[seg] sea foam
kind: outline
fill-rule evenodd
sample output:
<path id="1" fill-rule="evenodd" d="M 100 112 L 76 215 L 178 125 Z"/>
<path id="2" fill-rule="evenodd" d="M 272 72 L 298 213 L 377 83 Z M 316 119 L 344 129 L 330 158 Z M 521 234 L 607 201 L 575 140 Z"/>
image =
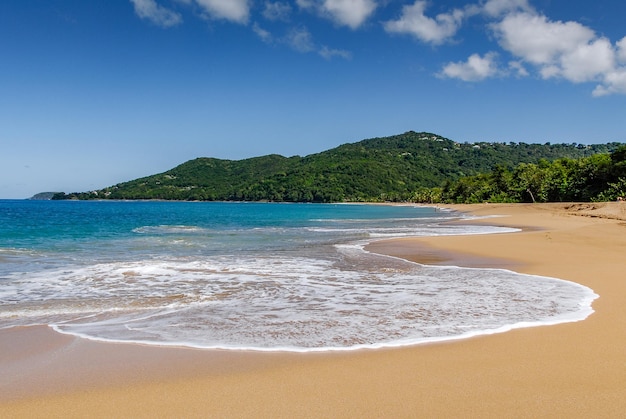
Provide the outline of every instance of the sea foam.
<path id="1" fill-rule="evenodd" d="M 518 274 L 507 270 L 425 266 L 362 252 L 359 246 L 345 246 L 336 261 L 284 256 L 247 258 L 243 256 L 202 261 L 188 260 L 121 262 L 45 273 L 45 277 L 29 277 L 17 282 L 27 295 L 17 311 L 3 311 L 2 320 L 23 323 L 52 322 L 57 330 L 93 339 L 229 349 L 308 351 L 390 347 L 460 338 L 530 326 L 582 320 L 592 312 L 590 305 L 595 295 L 585 287 L 558 279 Z M 48 311 L 39 305 L 29 312 L 27 301 L 49 301 Z M 64 303 L 70 299 L 79 299 L 81 304 Z"/>

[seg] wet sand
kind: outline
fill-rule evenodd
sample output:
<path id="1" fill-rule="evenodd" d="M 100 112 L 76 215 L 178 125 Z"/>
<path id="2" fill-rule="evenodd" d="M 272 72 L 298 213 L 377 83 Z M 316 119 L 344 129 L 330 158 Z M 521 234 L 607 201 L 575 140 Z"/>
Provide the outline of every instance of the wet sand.
<path id="1" fill-rule="evenodd" d="M 450 342 L 393 349 L 320 354 L 256 353 L 229 351 L 207 351 L 94 342 L 58 334 L 46 327 L 19 328 L 0 331 L 0 416 L 5 417 L 421 417 L 623 417 L 626 407 L 626 203 L 603 204 L 479 205 L 454 207 L 479 216 L 505 215 L 471 222 L 518 227 L 523 232 L 497 235 L 397 239 L 373 243 L 368 249 L 425 263 L 501 267 L 521 272 L 556 277 L 582 283 L 601 296 L 593 302 L 595 313 L 582 322 L 514 330 L 510 332 Z"/>

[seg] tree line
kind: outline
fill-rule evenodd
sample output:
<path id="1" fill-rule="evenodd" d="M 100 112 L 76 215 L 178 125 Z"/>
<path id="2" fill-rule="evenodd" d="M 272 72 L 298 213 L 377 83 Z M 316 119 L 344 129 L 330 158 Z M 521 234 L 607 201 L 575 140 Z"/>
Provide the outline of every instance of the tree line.
<path id="1" fill-rule="evenodd" d="M 425 203 L 473 203 L 490 202 L 494 203 L 513 202 L 564 202 L 611 201 L 626 198 L 626 146 L 622 146 L 609 154 L 598 154 L 577 159 L 563 158 L 551 161 L 543 159 L 536 163 L 521 163 L 511 170 L 499 164 L 491 172 L 461 178 L 455 181 L 446 181 L 441 187 L 429 188 L 419 188 L 411 201 Z"/>

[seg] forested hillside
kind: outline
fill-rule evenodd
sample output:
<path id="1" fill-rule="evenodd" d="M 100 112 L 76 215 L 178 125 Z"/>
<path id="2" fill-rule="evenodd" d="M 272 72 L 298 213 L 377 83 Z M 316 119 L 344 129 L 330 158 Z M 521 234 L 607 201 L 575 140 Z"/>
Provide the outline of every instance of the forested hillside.
<path id="1" fill-rule="evenodd" d="M 497 167 L 501 170 L 513 170 L 521 163 L 532 164 L 564 158 L 576 159 L 614 151 L 620 144 L 612 143 L 588 146 L 573 144 L 480 143 L 458 143 L 435 134 L 411 131 L 400 135 L 370 139 L 343 145 L 333 149 L 303 157 L 287 157 L 272 155 L 235 161 L 210 158 L 200 158 L 189 161 L 164 173 L 133 180 L 96 191 L 68 194 L 57 194 L 53 199 L 128 199 L 285 201 L 296 202 L 387 201 L 416 201 L 426 189 L 431 194 L 440 192 L 437 188 L 446 185 L 449 191 L 453 182 L 466 177 L 487 173 Z"/>

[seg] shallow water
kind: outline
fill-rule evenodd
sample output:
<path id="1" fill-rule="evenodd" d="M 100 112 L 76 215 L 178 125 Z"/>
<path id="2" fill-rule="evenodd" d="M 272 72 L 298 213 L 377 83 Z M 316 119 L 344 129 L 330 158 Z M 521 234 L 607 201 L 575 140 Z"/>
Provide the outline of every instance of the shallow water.
<path id="1" fill-rule="evenodd" d="M 445 224 L 462 215 L 430 208 L 406 206 L 244 203 L 0 201 L 0 327 L 48 323 L 60 331 L 94 339 L 210 348 L 305 351 L 340 350 L 404 345 L 504 331 L 509 328 L 581 320 L 591 313 L 592 290 L 567 281 L 517 274 L 506 270 L 424 266 L 399 259 L 364 252 L 363 246 L 373 240 L 392 237 L 449 234 L 482 234 L 512 231 L 502 228 Z"/>

